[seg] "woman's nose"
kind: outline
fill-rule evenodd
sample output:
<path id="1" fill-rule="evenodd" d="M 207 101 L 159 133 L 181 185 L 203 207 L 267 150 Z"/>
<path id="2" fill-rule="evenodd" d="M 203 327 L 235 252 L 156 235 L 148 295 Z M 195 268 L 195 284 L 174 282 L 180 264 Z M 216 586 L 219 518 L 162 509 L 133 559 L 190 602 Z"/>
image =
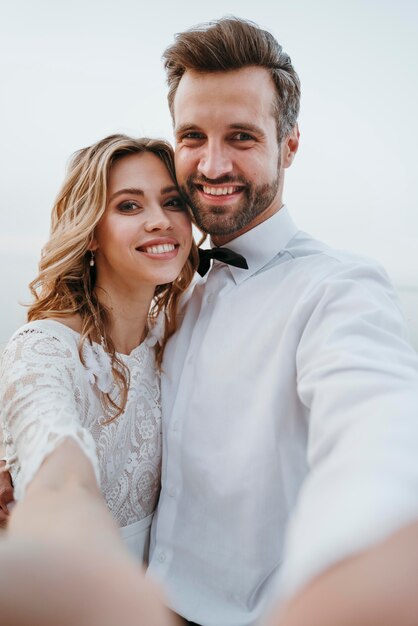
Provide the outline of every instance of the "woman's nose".
<path id="1" fill-rule="evenodd" d="M 149 210 L 144 226 L 146 231 L 151 232 L 157 230 L 168 230 L 172 228 L 171 220 L 168 212 L 164 211 L 161 207 L 154 207 Z"/>

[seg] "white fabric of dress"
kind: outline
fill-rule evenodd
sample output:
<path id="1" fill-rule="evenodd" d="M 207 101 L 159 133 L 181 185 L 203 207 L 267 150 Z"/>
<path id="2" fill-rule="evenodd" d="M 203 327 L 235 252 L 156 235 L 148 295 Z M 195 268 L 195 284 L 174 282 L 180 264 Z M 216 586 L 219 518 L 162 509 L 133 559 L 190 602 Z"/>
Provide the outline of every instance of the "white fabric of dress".
<path id="1" fill-rule="evenodd" d="M 16 500 L 22 499 L 26 488 L 35 475 L 46 456 L 51 453 L 64 438 L 69 437 L 77 441 L 93 465 L 97 479 L 108 507 L 121 529 L 122 536 L 133 554 L 142 561 L 147 559 L 150 526 L 160 489 L 161 437 L 160 378 L 155 361 L 155 348 L 160 332 L 159 324 L 155 326 L 146 339 L 128 355 L 118 354 L 130 370 L 130 383 L 127 404 L 123 413 L 109 424 L 103 424 L 107 419 L 102 392 L 111 392 L 114 399 L 118 397 L 111 371 L 110 358 L 100 344 L 85 342 L 83 347 L 84 367 L 77 352 L 80 334 L 54 319 L 29 322 L 15 333 L 2 354 L 0 372 L 0 405 L 7 464 L 14 482 Z"/>

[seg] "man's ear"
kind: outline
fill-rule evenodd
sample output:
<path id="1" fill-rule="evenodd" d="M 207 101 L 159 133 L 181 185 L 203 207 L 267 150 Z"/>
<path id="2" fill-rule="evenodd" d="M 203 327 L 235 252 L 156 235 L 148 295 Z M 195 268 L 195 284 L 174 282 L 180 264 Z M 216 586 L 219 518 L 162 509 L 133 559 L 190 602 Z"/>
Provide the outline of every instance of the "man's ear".
<path id="1" fill-rule="evenodd" d="M 299 131 L 298 124 L 295 124 L 292 130 L 283 141 L 281 147 L 281 165 L 283 168 L 287 168 L 291 165 L 298 150 L 300 133 Z"/>

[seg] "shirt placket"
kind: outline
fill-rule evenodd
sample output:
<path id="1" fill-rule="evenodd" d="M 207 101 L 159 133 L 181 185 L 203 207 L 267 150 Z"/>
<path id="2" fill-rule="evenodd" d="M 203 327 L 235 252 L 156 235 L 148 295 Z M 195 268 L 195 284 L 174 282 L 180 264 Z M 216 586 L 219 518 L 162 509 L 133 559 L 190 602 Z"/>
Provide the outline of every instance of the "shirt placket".
<path id="1" fill-rule="evenodd" d="M 168 571 L 173 555 L 170 543 L 170 537 L 174 537 L 174 527 L 178 517 L 181 513 L 182 489 L 182 449 L 184 445 L 182 416 L 187 414 L 190 395 L 187 391 L 193 384 L 193 379 L 198 353 L 218 300 L 224 293 L 234 286 L 234 282 L 229 267 L 222 263 L 215 261 L 208 276 L 203 292 L 199 314 L 194 320 L 184 320 L 188 323 L 194 323 L 193 333 L 190 340 L 178 386 L 170 420 L 165 421 L 167 429 L 166 436 L 166 464 L 162 479 L 162 494 L 159 505 L 159 519 L 154 562 L 155 566 L 159 571 L 162 577 Z"/>

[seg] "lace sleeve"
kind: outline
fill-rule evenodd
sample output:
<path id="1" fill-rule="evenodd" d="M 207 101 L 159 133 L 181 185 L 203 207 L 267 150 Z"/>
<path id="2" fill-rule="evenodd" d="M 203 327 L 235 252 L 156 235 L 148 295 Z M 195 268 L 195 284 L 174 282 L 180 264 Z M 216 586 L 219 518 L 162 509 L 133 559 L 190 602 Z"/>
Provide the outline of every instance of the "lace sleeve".
<path id="1" fill-rule="evenodd" d="M 93 464 L 97 480 L 99 475 L 95 443 L 89 431 L 84 428 L 81 423 L 82 400 L 80 394 L 80 384 L 77 380 L 78 363 L 76 355 L 64 341 L 39 329 L 26 328 L 17 333 L 11 340 L 2 355 L 0 370 L 0 396 L 1 418 L 8 465 L 14 481 L 16 501 L 21 499 L 28 484 L 33 478 L 46 456 L 50 454 L 64 438 L 70 437 L 77 442 Z"/>

